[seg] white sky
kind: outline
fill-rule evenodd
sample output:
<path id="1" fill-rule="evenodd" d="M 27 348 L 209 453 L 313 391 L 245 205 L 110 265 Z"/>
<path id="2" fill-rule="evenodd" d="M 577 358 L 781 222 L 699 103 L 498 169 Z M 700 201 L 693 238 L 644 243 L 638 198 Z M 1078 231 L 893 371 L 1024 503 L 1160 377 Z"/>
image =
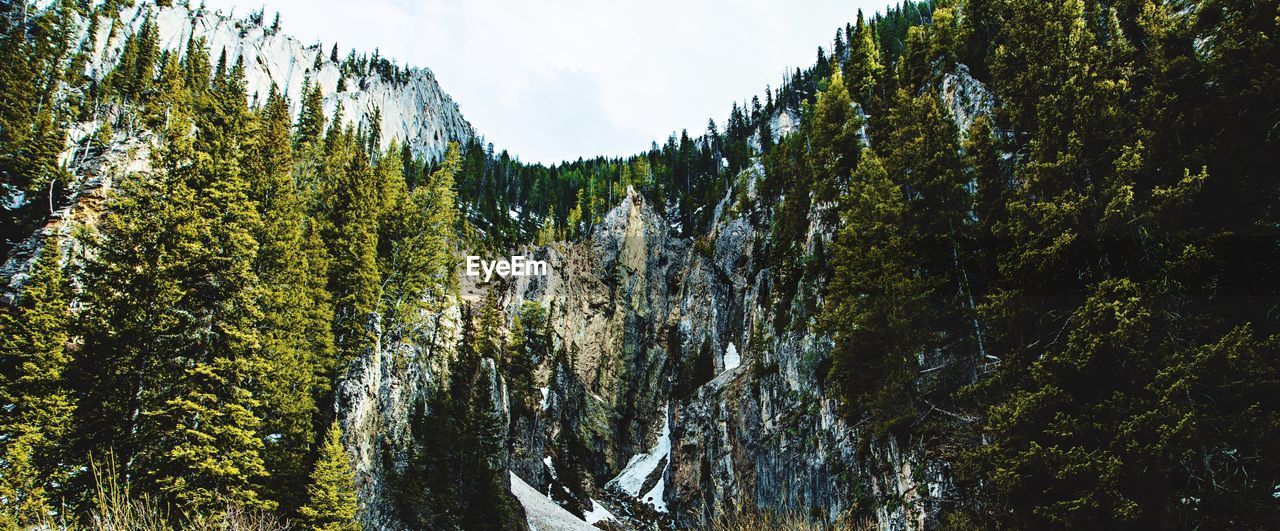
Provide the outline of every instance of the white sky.
<path id="1" fill-rule="evenodd" d="M 709 117 L 722 127 L 732 104 L 763 93 L 766 83 L 776 88 L 784 72 L 811 65 L 820 45 L 829 51 L 836 31 L 863 9 L 868 17 L 891 0 L 655 0 L 646 2 L 593 0 L 272 0 L 205 0 L 206 6 L 242 15 L 265 5 L 267 22 L 279 11 L 284 32 L 308 42 L 321 41 L 327 51 L 336 41 L 344 58 L 351 48 L 370 53 L 375 49 L 398 64 L 429 67 L 468 120 L 486 140 L 527 162 L 551 163 L 583 156 L 633 154 L 685 127 L 694 135 L 704 130 Z"/>

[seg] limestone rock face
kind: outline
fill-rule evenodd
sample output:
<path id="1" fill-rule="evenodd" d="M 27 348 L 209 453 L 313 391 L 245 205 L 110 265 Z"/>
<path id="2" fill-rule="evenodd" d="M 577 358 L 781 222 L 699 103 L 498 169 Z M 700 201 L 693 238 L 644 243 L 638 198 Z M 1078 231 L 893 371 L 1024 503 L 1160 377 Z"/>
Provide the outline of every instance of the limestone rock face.
<path id="1" fill-rule="evenodd" d="M 548 277 L 523 277 L 507 286 L 503 296 L 509 311 L 528 299 L 549 307 L 557 345 L 576 354 L 576 365 L 568 376 L 547 366 L 540 384 L 548 387 L 551 404 L 540 420 L 544 429 L 511 433 L 515 443 L 528 453 L 555 446 L 551 441 L 565 430 L 577 430 L 592 443 L 588 466 L 598 488 L 616 504 L 641 506 L 619 510 L 637 527 L 659 524 L 702 528 L 736 504 L 747 503 L 834 519 L 853 505 L 855 483 L 874 473 L 859 466 L 858 433 L 836 417 L 836 405 L 820 384 L 829 347 L 827 340 L 812 330 L 813 315 L 806 309 L 791 312 L 805 326 L 777 334 L 772 323 L 778 311 L 768 303 L 769 270 L 756 267 L 753 249 L 767 231 L 755 227 L 747 213 L 735 213 L 726 199 L 702 245 L 691 245 L 670 235 L 668 222 L 634 191 L 604 218 L 590 238 L 572 245 L 559 244 L 529 253 L 548 262 Z M 712 353 L 713 378 L 698 382 L 691 396 L 673 396 L 681 365 L 704 349 Z M 532 454 L 520 461 L 513 456 L 513 470 L 532 485 L 551 483 L 537 464 L 543 456 Z M 740 357 L 740 365 L 726 368 L 723 354 L 731 350 Z M 893 481 L 885 486 L 912 490 L 916 486 Z M 887 515 L 911 528 L 906 515 Z M 799 293 L 820 291 L 813 285 L 804 285 Z M 581 413 L 565 413 L 580 402 Z M 653 454 L 665 444 L 665 455 Z M 654 465 L 637 472 L 638 464 Z"/>
<path id="2" fill-rule="evenodd" d="M 519 278 L 501 288 L 509 315 L 525 301 L 536 301 L 549 311 L 557 347 L 573 353 L 574 366 L 565 374 L 544 363 L 536 380 L 551 399 L 535 429 L 513 431 L 512 442 L 528 455 L 512 458 L 512 469 L 533 486 L 553 484 L 540 460 L 566 430 L 578 430 L 591 444 L 586 464 L 598 489 L 627 527 L 703 527 L 742 504 L 833 521 L 860 509 L 882 529 L 919 529 L 938 526 L 938 501 L 951 489 L 949 465 L 916 446 L 902 446 L 890 439 L 873 439 L 839 417 L 836 401 L 823 386 L 831 349 L 831 340 L 815 328 L 825 280 L 805 278 L 787 305 L 772 303 L 777 281 L 755 251 L 768 243 L 768 219 L 760 211 L 755 191 L 764 171 L 758 164 L 747 169 L 716 209 L 710 228 L 685 240 L 678 237 L 661 210 L 632 190 L 583 241 L 523 251 L 549 263 L 549 276 Z M 943 100 L 962 131 L 993 106 L 992 94 L 961 65 L 942 78 Z M 829 204 L 816 204 L 804 247 L 809 254 L 830 243 L 838 227 L 838 215 Z M 693 382 L 693 393 L 680 394 L 683 369 L 705 351 L 711 353 L 712 373 L 706 380 Z M 774 132 L 784 129 L 790 115 L 775 117 Z M 637 472 L 637 464 L 662 462 Z M 664 445 L 666 454 L 657 459 L 653 452 Z M 629 481 L 640 488 L 618 488 Z M 789 326 L 775 326 L 781 316 Z"/>
<path id="3" fill-rule="evenodd" d="M 442 155 L 450 141 L 465 141 L 474 133 L 450 96 L 443 92 L 431 71 L 425 68 L 410 68 L 406 80 L 385 79 L 380 75 L 346 76 L 344 92 L 337 91 L 343 75 L 338 63 L 330 61 L 330 50 L 319 43 L 305 43 L 280 31 L 273 31 L 265 20 L 235 19 L 220 12 L 180 6 L 158 7 L 140 2 L 137 6 L 123 10 L 118 17 L 100 21 L 95 53 L 86 68 L 91 75 L 103 76 L 118 60 L 127 36 L 139 31 L 149 15 L 157 25 L 162 49 L 181 54 L 193 38 L 204 38 L 214 62 L 225 51 L 228 64 L 243 60 L 250 104 L 264 102 L 273 84 L 288 99 L 294 114 L 299 110 L 304 82 L 308 78 L 319 85 L 325 98 L 326 117 L 341 103 L 347 123 L 367 122 L 367 115 L 380 112 L 380 137 L 385 147 L 393 139 L 410 146 L 417 155 L 437 158 Z M 347 50 L 340 50 L 340 61 Z"/>
<path id="4" fill-rule="evenodd" d="M 379 341 L 372 349 L 353 360 L 338 383 L 336 395 L 336 408 L 344 434 L 344 443 L 353 460 L 363 519 L 367 527 L 377 529 L 398 528 L 386 495 L 387 479 L 393 476 L 394 468 L 406 466 L 409 450 L 414 443 L 411 422 L 414 409 L 424 403 L 447 381 L 449 365 L 456 357 L 457 347 L 462 337 L 461 308 L 456 300 L 450 300 L 443 313 L 423 315 L 419 326 L 406 333 L 402 324 L 390 323 L 391 329 L 384 329 L 379 322 L 375 327 Z M 506 397 L 505 388 L 490 359 L 484 366 L 491 386 L 497 391 L 493 396 Z"/>

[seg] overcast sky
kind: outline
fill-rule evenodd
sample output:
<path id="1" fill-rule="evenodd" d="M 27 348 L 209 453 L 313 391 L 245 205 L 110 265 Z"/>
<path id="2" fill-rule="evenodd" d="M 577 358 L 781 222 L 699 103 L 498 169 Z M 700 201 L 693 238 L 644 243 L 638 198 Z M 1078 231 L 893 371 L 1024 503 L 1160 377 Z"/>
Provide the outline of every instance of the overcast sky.
<path id="1" fill-rule="evenodd" d="M 369 53 L 375 48 L 400 64 L 429 67 L 472 125 L 489 141 L 525 161 L 550 163 L 582 156 L 633 154 L 683 128 L 701 133 L 710 117 L 722 125 L 733 103 L 763 92 L 766 83 L 776 88 L 784 72 L 811 65 L 819 45 L 829 49 L 837 28 L 855 19 L 858 7 L 868 15 L 883 8 L 889 0 L 655 0 L 647 2 L 587 0 L 271 0 L 205 0 L 206 6 L 243 15 L 265 4 L 266 20 L 279 11 L 284 31 L 308 42 L 321 41 L 327 49 L 337 42 L 343 57 L 352 48 Z"/>

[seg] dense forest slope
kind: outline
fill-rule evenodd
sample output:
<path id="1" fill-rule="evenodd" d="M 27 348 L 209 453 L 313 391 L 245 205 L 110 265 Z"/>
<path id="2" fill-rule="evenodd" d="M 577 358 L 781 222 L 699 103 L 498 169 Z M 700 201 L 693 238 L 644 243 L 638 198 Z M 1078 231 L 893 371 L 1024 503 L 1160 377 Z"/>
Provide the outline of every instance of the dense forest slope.
<path id="1" fill-rule="evenodd" d="M 0 282 L 0 526 L 172 527 L 388 529 L 815 527 L 902 529 L 1036 527 L 1268 528 L 1280 520 L 1280 415 L 1280 156 L 1280 4 L 1273 1 L 960 0 L 902 4 L 844 26 L 814 60 L 699 133 L 681 132 L 630 158 L 586 158 L 551 166 L 526 164 L 479 138 L 427 70 L 400 66 L 385 57 L 298 42 L 261 10 L 239 20 L 179 3 L 59 1 L 0 5 Z M 482 282 L 457 274 L 460 256 L 529 255 L 549 262 L 549 275 Z"/>

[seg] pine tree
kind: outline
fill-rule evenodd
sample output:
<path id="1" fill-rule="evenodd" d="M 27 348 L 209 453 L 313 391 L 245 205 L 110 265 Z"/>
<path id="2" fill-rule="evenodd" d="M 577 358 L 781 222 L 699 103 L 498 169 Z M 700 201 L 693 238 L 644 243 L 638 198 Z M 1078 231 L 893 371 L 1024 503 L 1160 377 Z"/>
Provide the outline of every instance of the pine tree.
<path id="1" fill-rule="evenodd" d="M 391 215 L 386 224 L 391 228 L 385 239 L 389 248 L 386 269 L 385 315 L 393 322 L 412 323 L 423 309 L 439 310 L 455 282 L 454 241 L 459 216 L 456 203 L 455 176 L 460 172 L 461 156 L 457 144 L 451 144 L 440 167 L 432 173 L 425 184 L 414 189 L 407 201 L 400 208 L 388 210 Z M 391 172 L 387 177 L 390 195 L 403 194 L 403 179 L 399 187 L 391 186 L 390 180 L 400 178 L 396 172 Z M 388 156 L 386 165 L 395 165 Z"/>
<path id="2" fill-rule="evenodd" d="M 307 220 L 304 199 L 294 181 L 288 103 L 273 87 L 263 108 L 253 116 L 246 137 L 243 166 L 245 177 L 251 184 L 249 192 L 263 221 L 256 238 L 260 246 L 254 270 L 262 283 L 263 335 L 262 342 L 265 373 L 254 392 L 262 402 L 263 419 L 262 434 L 266 435 L 264 459 L 271 474 L 271 497 L 282 502 L 288 511 L 302 504 L 295 485 L 305 477 L 305 458 L 313 441 L 312 424 L 318 411 L 316 390 L 325 387 L 327 369 L 334 354 L 331 329 L 332 311 L 324 285 L 327 271 L 314 265 L 307 248 Z"/>
<path id="3" fill-rule="evenodd" d="M 251 390 L 264 372 L 259 326 L 261 286 L 253 267 L 257 259 L 260 219 L 239 166 L 238 145 L 247 112 L 242 90 L 238 100 L 209 92 L 197 100 L 209 112 L 200 116 L 199 134 L 193 139 L 191 110 L 178 105 L 170 110 L 163 143 L 154 153 L 154 176 L 126 178 L 112 200 L 86 276 L 90 304 L 83 357 L 77 359 L 77 386 L 84 394 L 78 425 L 82 455 L 114 453 L 140 488 L 193 518 L 219 513 L 229 503 L 252 508 L 271 508 L 275 503 L 260 496 L 260 483 L 266 473 L 261 457 L 259 402 Z M 223 61 L 216 80 L 225 94 L 242 86 L 242 69 L 227 70 Z"/>
<path id="4" fill-rule="evenodd" d="M 107 77 L 106 83 L 116 95 L 130 101 L 140 102 L 154 79 L 156 63 L 160 53 L 158 29 L 149 13 L 136 33 L 132 33 L 127 36 L 115 68 Z"/>
<path id="5" fill-rule="evenodd" d="M 358 511 L 354 473 L 351 467 L 350 458 L 341 441 L 342 431 L 335 420 L 327 431 L 309 483 L 306 489 L 308 501 L 299 511 L 304 528 L 320 531 L 358 531 L 361 527 L 357 518 Z"/>
<path id="6" fill-rule="evenodd" d="M 490 359 L 501 364 L 505 362 L 505 348 L 509 342 L 503 337 L 502 327 L 504 322 L 495 292 L 491 291 L 480 305 L 477 316 L 476 331 L 473 341 L 475 350 L 480 357 Z"/>
<path id="7" fill-rule="evenodd" d="M 261 218 L 248 196 L 249 188 L 235 160 L 221 161 L 184 167 L 168 177 L 171 189 L 190 188 L 191 204 L 176 213 L 187 217 L 197 230 L 191 237 L 179 232 L 175 243 L 187 253 L 174 272 L 182 295 L 172 310 L 190 320 L 178 332 L 163 364 L 170 367 L 160 380 L 184 373 L 186 381 L 171 387 L 163 385 L 142 406 L 143 420 L 138 428 L 143 446 L 141 460 L 159 493 L 182 506 L 201 513 L 218 510 L 227 501 L 250 507 L 275 507 L 275 502 L 261 498 L 258 484 L 267 473 L 260 456 L 263 444 L 257 436 L 260 400 L 252 394 L 252 383 L 266 371 L 258 325 L 262 318 L 260 302 L 262 288 L 253 267 L 260 247 L 254 237 L 260 230 Z M 223 131 L 205 131 L 204 146 L 225 151 L 239 133 L 235 121 L 223 123 Z M 245 112 L 242 98 L 238 107 L 223 110 L 236 117 Z"/>
<path id="8" fill-rule="evenodd" d="M 540 246 L 546 246 L 551 244 L 558 239 L 559 236 L 556 229 L 554 207 L 548 207 L 548 210 L 538 231 L 535 243 Z"/>
<path id="9" fill-rule="evenodd" d="M 932 274 L 947 275 L 954 269 L 955 245 L 966 231 L 966 217 L 971 201 L 964 177 L 957 129 L 937 95 L 929 92 L 913 98 L 900 88 L 888 117 L 890 129 L 881 136 L 880 145 L 886 171 L 897 178 L 904 187 L 908 202 L 909 212 L 905 229 L 916 237 Z"/>
<path id="10" fill-rule="evenodd" d="M 964 152 L 964 164 L 976 189 L 973 210 L 976 219 L 974 247 L 980 263 L 977 275 L 980 282 L 997 277 L 998 273 L 995 258 L 1007 249 L 1007 238 L 1002 236 L 1000 227 L 1007 217 L 1006 204 L 1010 197 L 1010 187 L 999 157 L 996 139 L 991 128 L 991 121 L 988 115 L 980 115 L 975 118 L 967 134 Z"/>
<path id="11" fill-rule="evenodd" d="M 833 242 L 833 271 L 827 290 L 828 303 L 822 315 L 823 326 L 833 337 L 835 343 L 829 377 L 841 391 L 846 417 L 859 421 L 865 413 L 872 416 L 874 430 L 883 433 L 902 429 L 913 417 L 913 386 L 917 367 L 916 359 L 923 347 L 918 308 L 925 305 L 934 286 L 932 281 L 916 272 L 917 249 L 901 228 L 909 222 L 909 208 L 902 191 L 890 178 L 878 156 L 869 151 L 864 153 L 845 201 L 847 209 L 842 215 L 841 228 Z"/>
<path id="12" fill-rule="evenodd" d="M 500 400 L 501 378 L 491 360 L 485 360 L 472 411 L 470 426 L 476 443 L 465 455 L 473 461 L 474 476 L 462 519 L 463 528 L 481 530 L 487 529 L 498 530 L 512 529 L 519 513 L 515 507 L 516 502 L 510 494 L 510 481 L 505 465 L 505 441 L 507 424 Z M 498 386 L 490 385 L 498 381 Z"/>
<path id="13" fill-rule="evenodd" d="M 306 144 L 317 145 L 322 138 L 325 127 L 325 120 L 323 108 L 323 96 L 319 83 L 314 83 L 309 76 L 304 81 L 302 92 L 302 101 L 296 128 L 296 135 L 294 141 L 296 147 Z"/>
<path id="14" fill-rule="evenodd" d="M 996 10 L 998 2 L 991 0 L 965 0 L 960 11 L 959 29 L 961 42 L 958 52 L 958 60 L 970 67 L 972 75 L 985 82 L 989 77 L 988 67 L 998 41 L 1001 19 Z"/>
<path id="15" fill-rule="evenodd" d="M 152 84 L 155 74 L 156 65 L 160 58 L 161 52 L 159 44 L 159 28 L 149 13 L 139 31 L 136 60 L 133 71 L 126 74 L 130 76 L 128 83 L 129 90 L 128 94 L 135 98 L 144 99 Z"/>
<path id="16" fill-rule="evenodd" d="M 169 55 L 162 67 L 159 78 L 155 86 L 156 92 L 150 99 L 146 107 L 144 122 L 154 130 L 165 131 L 170 125 L 170 114 L 177 107 L 185 107 L 190 105 L 191 97 L 186 86 L 186 77 L 176 56 Z"/>
<path id="17" fill-rule="evenodd" d="M 378 248 L 378 219 L 370 214 L 379 211 L 379 200 L 368 154 L 357 146 L 352 132 L 341 133 L 341 146 L 335 148 L 335 156 L 326 171 L 336 170 L 330 177 L 332 181 L 326 194 L 330 198 L 331 208 L 328 224 L 334 235 L 329 239 L 332 258 L 329 291 L 334 294 L 334 331 L 340 370 L 345 363 L 373 347 L 377 340 L 373 322 L 382 290 L 377 258 Z"/>
<path id="18" fill-rule="evenodd" d="M 143 444 L 140 460 L 144 465 L 145 484 L 150 485 L 161 498 L 182 508 L 187 518 L 198 519 L 217 514 L 230 504 L 251 509 L 274 509 L 278 504 L 261 496 L 258 484 L 268 474 L 261 456 L 263 445 L 257 434 L 261 422 L 254 411 L 260 404 L 248 389 L 253 375 L 263 372 L 253 359 L 218 356 L 207 362 L 198 362 L 188 367 L 183 374 L 183 390 L 143 411 L 142 431 L 154 437 Z"/>
<path id="19" fill-rule="evenodd" d="M 873 38 L 870 24 L 865 23 L 861 11 L 859 10 L 854 36 L 850 41 L 850 58 L 844 69 L 843 78 L 847 85 L 848 95 L 865 109 L 879 109 L 875 91 L 878 81 L 883 74 L 883 68 L 880 62 L 880 52 L 876 42 Z"/>
<path id="20" fill-rule="evenodd" d="M 804 272 L 800 262 L 805 250 L 805 236 L 810 220 L 812 177 L 810 166 L 803 157 L 807 134 L 787 135 L 765 158 L 766 173 L 770 176 L 762 186 L 762 196 L 771 201 L 782 194 L 783 200 L 777 209 L 773 226 L 770 232 L 767 262 L 778 277 L 779 288 L 774 296 L 779 305 L 774 324 L 778 330 L 783 330 L 790 322 L 790 306 Z"/>
<path id="21" fill-rule="evenodd" d="M 471 338 L 478 363 L 471 382 L 469 406 L 465 414 L 464 450 L 459 455 L 463 465 L 462 527 L 468 529 L 510 529 L 515 518 L 514 501 L 509 493 L 509 480 L 506 470 L 506 436 L 508 424 L 501 397 L 505 384 L 499 367 L 505 363 L 505 348 L 508 343 L 503 336 L 502 326 L 503 320 L 497 303 L 496 292 L 492 291 L 481 304 L 476 317 L 475 332 Z"/>
<path id="22" fill-rule="evenodd" d="M 1229 2 L 1210 8 L 1223 25 L 1216 30 L 1164 5 L 1147 5 L 1137 25 L 1126 31 L 1114 12 L 1099 12 L 1093 3 L 1069 3 L 1050 9 L 1023 11 L 1027 5 L 1012 5 L 992 71 L 995 86 L 1011 95 L 1002 117 L 1020 145 L 1026 145 L 1026 161 L 1017 161 L 1004 223 L 996 226 L 1010 244 L 999 256 L 1000 282 L 985 313 L 997 322 L 1000 370 L 979 388 L 994 395 L 984 432 L 985 444 L 970 452 L 965 467 L 988 479 L 982 503 L 1001 508 L 983 515 L 1009 525 L 1030 526 L 1232 527 L 1276 517 L 1266 494 L 1273 481 L 1244 479 L 1276 476 L 1275 467 L 1242 464 L 1274 462 L 1274 449 L 1261 434 L 1278 424 L 1257 399 L 1276 387 L 1274 359 L 1258 355 L 1274 342 L 1273 304 L 1243 305 L 1235 296 L 1244 281 L 1250 293 L 1276 293 L 1266 256 L 1209 243 L 1231 224 L 1223 216 L 1264 224 L 1270 207 L 1255 211 L 1253 198 L 1269 204 L 1275 195 L 1250 183 L 1256 170 L 1275 165 L 1253 156 L 1252 134 L 1237 136 L 1229 131 L 1263 126 L 1232 111 L 1206 109 L 1206 123 L 1188 113 L 1173 94 L 1189 95 L 1250 70 L 1250 85 L 1268 70 L 1236 59 L 1260 57 L 1238 47 L 1250 38 L 1229 37 L 1231 73 L 1216 81 L 1196 80 L 1192 39 L 1184 30 L 1198 25 L 1201 38 L 1246 27 L 1256 13 L 1241 16 Z M 1244 99 L 1254 97 L 1241 84 L 1226 92 Z M 1203 277 L 1209 263 L 1232 264 Z M 1215 403 L 1213 419 L 1201 408 Z M 1229 456 L 1209 448 L 1233 447 Z M 1211 221 L 1194 213 L 1216 211 Z M 1212 129 L 1213 141 L 1197 134 Z"/>
<path id="23" fill-rule="evenodd" d="M 234 182 L 220 181 L 200 199 L 178 171 L 153 181 L 126 181 L 104 225 L 105 239 L 88 271 L 93 301 L 85 349 L 78 375 L 85 393 L 79 426 L 87 451 L 102 457 L 112 451 L 135 475 L 145 490 L 196 515 L 221 510 L 227 501 L 251 507 L 273 506 L 259 496 L 256 484 L 265 473 L 259 454 L 262 443 L 256 436 L 258 402 L 249 392 L 248 383 L 261 373 L 258 340 L 253 324 L 261 318 L 255 301 L 256 280 L 251 269 L 257 246 L 252 237 L 258 216 Z"/>
<path id="24" fill-rule="evenodd" d="M 510 387 L 512 417 L 522 416 L 531 417 L 535 414 L 534 401 L 533 375 L 536 367 L 551 356 L 550 326 L 545 311 L 539 303 L 531 301 L 525 301 L 512 323 L 510 354 L 504 367 L 505 378 Z"/>
<path id="25" fill-rule="evenodd" d="M 45 522 L 56 506 L 54 499 L 58 487 L 65 483 L 69 470 L 63 454 L 64 438 L 70 433 L 73 399 L 63 380 L 63 374 L 70 360 L 67 350 L 70 315 L 70 292 L 62 271 L 60 244 L 50 241 L 41 252 L 33 267 L 16 306 L 10 311 L 0 312 L 0 385 L 0 402 L 7 412 L 0 423 L 0 524 L 6 528 L 34 526 Z"/>
<path id="26" fill-rule="evenodd" d="M 62 101 L 55 99 L 62 82 L 70 32 L 68 28 L 72 7 L 69 2 L 53 2 L 33 18 L 27 26 L 17 24 L 7 27 L 0 39 L 0 192 L 5 200 L 17 207 L 0 209 L 0 256 L 7 254 L 10 242 L 25 238 L 36 225 L 44 220 L 58 202 L 69 175 L 57 162 L 67 140 L 60 109 Z"/>
<path id="27" fill-rule="evenodd" d="M 186 77 L 186 86 L 193 98 L 202 95 L 209 89 L 212 73 L 212 68 L 209 58 L 206 40 L 193 37 L 188 41 L 186 51 L 182 59 L 182 64 Z"/>
<path id="28" fill-rule="evenodd" d="M 836 199 L 846 185 L 856 163 L 860 144 L 858 136 L 861 120 L 855 111 L 841 73 L 837 69 L 828 81 L 826 90 L 818 94 L 809 122 L 810 151 L 809 158 L 815 177 L 814 190 L 819 201 L 830 201 Z"/>

